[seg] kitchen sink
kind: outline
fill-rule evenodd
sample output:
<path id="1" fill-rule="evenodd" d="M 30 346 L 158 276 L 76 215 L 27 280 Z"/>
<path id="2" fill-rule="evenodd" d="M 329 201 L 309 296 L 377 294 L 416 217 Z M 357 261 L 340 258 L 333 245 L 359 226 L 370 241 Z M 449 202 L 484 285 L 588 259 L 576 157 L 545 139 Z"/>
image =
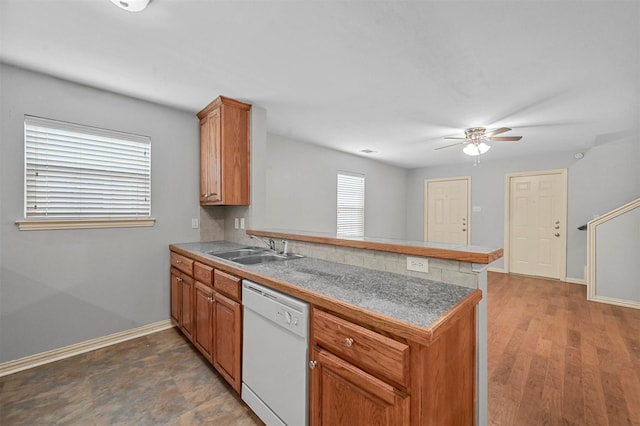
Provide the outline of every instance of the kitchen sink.
<path id="1" fill-rule="evenodd" d="M 244 265 L 249 265 L 277 261 L 295 259 L 305 257 L 301 255 L 296 255 L 290 254 L 286 255 L 269 252 L 264 253 L 251 255 L 242 256 L 231 260 Z"/>
<path id="2" fill-rule="evenodd" d="M 245 265 L 251 265 L 275 261 L 289 260 L 294 259 L 303 258 L 304 256 L 296 254 L 281 254 L 268 249 L 249 247 L 244 248 L 215 252 L 208 252 L 212 256 L 228 260 Z"/>
<path id="3" fill-rule="evenodd" d="M 266 252 L 270 253 L 268 249 L 257 248 L 247 247 L 248 248 L 243 248 L 224 251 L 215 252 L 213 251 L 208 253 L 213 256 L 225 259 L 231 259 L 250 255 L 254 255 Z"/>

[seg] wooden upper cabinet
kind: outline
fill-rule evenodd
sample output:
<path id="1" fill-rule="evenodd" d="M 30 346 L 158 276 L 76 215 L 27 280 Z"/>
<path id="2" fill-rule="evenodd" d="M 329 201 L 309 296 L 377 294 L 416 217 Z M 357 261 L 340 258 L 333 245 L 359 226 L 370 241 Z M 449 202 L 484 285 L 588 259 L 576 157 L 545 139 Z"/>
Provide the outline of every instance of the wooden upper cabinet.
<path id="1" fill-rule="evenodd" d="M 251 105 L 228 98 L 220 96 L 201 111 L 197 115 L 200 120 L 200 205 L 249 205 L 250 201 L 250 115 Z"/>

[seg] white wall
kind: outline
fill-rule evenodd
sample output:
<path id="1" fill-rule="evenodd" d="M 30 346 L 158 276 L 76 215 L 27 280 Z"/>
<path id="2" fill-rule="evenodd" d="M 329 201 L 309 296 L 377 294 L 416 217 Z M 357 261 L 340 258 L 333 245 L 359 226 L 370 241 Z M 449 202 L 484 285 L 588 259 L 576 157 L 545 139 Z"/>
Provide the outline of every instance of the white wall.
<path id="1" fill-rule="evenodd" d="M 586 232 L 578 231 L 577 227 L 592 219 L 594 215 L 603 214 L 635 199 L 640 193 L 640 169 L 637 165 L 640 155 L 640 140 L 633 139 L 594 147 L 588 151 L 583 159 L 577 160 L 573 157 L 574 152 L 557 153 L 498 161 L 491 160 L 489 155 L 485 156 L 482 163 L 475 168 L 470 159 L 469 164 L 409 170 L 407 184 L 407 229 L 406 234 L 408 239 L 421 239 L 424 231 L 424 180 L 428 179 L 458 176 L 472 176 L 472 205 L 481 207 L 481 212 L 471 213 L 472 244 L 493 247 L 504 247 L 504 174 L 529 171 L 568 168 L 567 266 L 566 275 L 570 278 L 583 279 L 586 262 Z M 504 260 L 500 259 L 490 266 L 502 268 Z"/>
<path id="2" fill-rule="evenodd" d="M 199 230 L 191 230 L 191 218 L 199 217 L 198 194 L 198 122 L 195 115 L 72 83 L 5 65 L 0 65 L 0 147 L 0 363 L 96 338 L 169 318 L 169 276 L 168 243 L 199 240 Z M 150 136 L 152 141 L 152 214 L 157 219 L 156 226 L 148 228 L 106 229 L 58 231 L 18 231 L 15 221 L 23 217 L 23 114 L 28 114 Z"/>
<path id="3" fill-rule="evenodd" d="M 369 237 L 392 238 L 404 238 L 406 195 L 406 170 L 366 158 L 288 139 L 280 136 L 267 134 L 267 143 L 265 179 L 265 216 L 262 223 L 262 228 L 325 233 L 336 235 L 336 179 L 338 170 L 365 174 L 365 235 Z"/>

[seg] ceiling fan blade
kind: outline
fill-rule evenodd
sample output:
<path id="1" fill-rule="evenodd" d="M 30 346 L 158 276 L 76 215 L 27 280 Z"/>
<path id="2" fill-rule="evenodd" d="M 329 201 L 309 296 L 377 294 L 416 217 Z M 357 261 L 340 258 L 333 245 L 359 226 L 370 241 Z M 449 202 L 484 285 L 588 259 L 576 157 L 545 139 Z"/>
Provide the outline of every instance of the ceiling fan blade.
<path id="1" fill-rule="evenodd" d="M 443 139 L 447 139 L 462 140 L 466 140 L 469 138 L 465 137 L 446 137 Z"/>
<path id="2" fill-rule="evenodd" d="M 490 137 L 489 140 L 499 142 L 518 141 L 522 139 L 522 136 L 510 136 L 508 137 Z"/>
<path id="3" fill-rule="evenodd" d="M 463 142 L 456 142 L 458 143 L 451 144 L 444 146 L 439 147 L 434 149 L 435 150 L 437 150 L 454 146 L 459 145 L 461 145 L 465 143 Z"/>
<path id="4" fill-rule="evenodd" d="M 511 128 L 502 127 L 502 128 L 495 129 L 488 132 L 483 136 L 488 137 L 490 137 L 512 130 Z"/>

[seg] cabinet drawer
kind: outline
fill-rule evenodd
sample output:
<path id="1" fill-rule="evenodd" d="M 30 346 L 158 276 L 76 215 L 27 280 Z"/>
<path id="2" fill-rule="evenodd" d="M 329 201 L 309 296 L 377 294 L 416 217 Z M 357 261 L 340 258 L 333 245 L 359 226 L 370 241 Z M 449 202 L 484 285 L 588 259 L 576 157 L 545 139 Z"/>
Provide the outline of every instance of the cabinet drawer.
<path id="1" fill-rule="evenodd" d="M 402 385 L 407 385 L 409 366 L 409 346 L 402 343 L 323 311 L 313 309 L 312 326 L 313 336 L 317 344 L 324 347 L 334 353 L 343 357 L 364 370 Z"/>
<path id="2" fill-rule="evenodd" d="M 213 268 L 207 265 L 198 262 L 194 262 L 193 267 L 193 275 L 196 280 L 212 288 L 213 282 Z"/>
<path id="3" fill-rule="evenodd" d="M 193 265 L 194 261 L 193 260 L 181 255 L 171 251 L 170 255 L 170 259 L 171 265 L 185 273 L 190 274 L 188 275 L 193 275 Z"/>
<path id="4" fill-rule="evenodd" d="M 237 301 L 241 300 L 240 278 L 218 270 L 214 270 L 214 289 L 232 298 Z"/>

